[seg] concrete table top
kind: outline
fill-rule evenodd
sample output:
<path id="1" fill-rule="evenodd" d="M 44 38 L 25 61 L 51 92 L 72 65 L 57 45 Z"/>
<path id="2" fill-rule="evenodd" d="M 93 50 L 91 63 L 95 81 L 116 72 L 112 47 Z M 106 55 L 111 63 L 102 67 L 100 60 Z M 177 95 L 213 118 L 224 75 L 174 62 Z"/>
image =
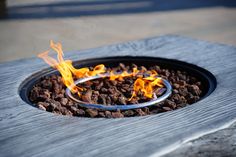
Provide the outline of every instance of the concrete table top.
<path id="1" fill-rule="evenodd" d="M 152 56 L 175 59 L 195 64 L 208 70 L 215 75 L 217 82 L 217 87 L 211 95 L 195 104 L 175 111 L 148 116 L 140 117 L 113 119 L 100 119 L 84 118 L 60 116 L 56 116 L 51 113 L 42 111 L 27 104 L 21 99 L 18 92 L 20 86 L 23 81 L 34 73 L 48 67 L 42 60 L 35 58 L 19 60 L 0 64 L 0 82 L 1 86 L 0 93 L 0 152 L 1 156 L 20 156 L 24 157 L 49 156 L 79 156 L 83 157 L 92 156 L 141 156 L 161 156 L 182 147 L 189 141 L 224 128 L 226 128 L 235 122 L 236 116 L 236 48 L 231 46 L 206 42 L 178 36 L 169 35 L 124 43 L 86 50 L 66 53 L 66 58 L 75 60 L 79 60 L 98 57 L 119 56 Z M 175 153 L 180 156 L 185 153 Z"/>

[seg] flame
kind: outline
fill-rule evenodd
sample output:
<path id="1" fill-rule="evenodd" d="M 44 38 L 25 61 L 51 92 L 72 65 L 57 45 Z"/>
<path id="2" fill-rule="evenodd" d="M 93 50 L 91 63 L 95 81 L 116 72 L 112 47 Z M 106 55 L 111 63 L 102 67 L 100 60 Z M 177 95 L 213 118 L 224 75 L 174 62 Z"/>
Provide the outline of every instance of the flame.
<path id="1" fill-rule="evenodd" d="M 117 79 L 122 81 L 124 77 L 129 77 L 137 75 L 139 72 L 140 71 L 136 68 L 133 68 L 133 71 L 130 73 L 126 72 L 128 71 L 124 71 L 121 73 L 115 73 L 115 71 L 111 71 L 109 75 L 110 78 L 108 79 L 112 80 L 116 80 Z"/>
<path id="2" fill-rule="evenodd" d="M 94 69 L 90 71 L 89 68 L 83 68 L 77 69 L 72 65 L 72 61 L 70 60 L 64 60 L 63 58 L 64 54 L 62 49 L 62 45 L 60 43 L 56 43 L 56 45 L 51 39 L 50 43 L 50 47 L 57 53 L 57 60 L 56 60 L 48 55 L 49 51 L 45 51 L 45 52 L 39 54 L 38 57 L 42 58 L 43 60 L 51 66 L 59 71 L 62 77 L 63 83 L 74 93 L 78 93 L 79 97 L 81 94 L 79 93 L 83 91 L 83 88 L 76 86 L 74 82 L 73 76 L 75 76 L 77 78 L 81 78 L 85 77 L 94 76 L 98 74 L 106 72 L 105 71 L 105 66 L 103 65 L 97 65 Z"/>
<path id="3" fill-rule="evenodd" d="M 152 70 L 151 71 L 147 71 L 147 72 L 150 76 L 142 78 L 137 78 L 134 83 L 133 92 L 131 97 L 130 99 L 131 101 L 133 97 L 137 96 L 138 92 L 140 91 L 144 93 L 144 97 L 145 96 L 148 98 L 152 98 L 153 96 L 154 91 L 153 93 L 153 91 L 154 87 L 159 86 L 159 87 L 163 87 L 162 82 L 163 81 L 159 78 L 157 78 L 158 75 L 156 71 Z"/>
<path id="4" fill-rule="evenodd" d="M 81 97 L 81 93 L 84 89 L 75 85 L 73 76 L 74 77 L 78 78 L 76 79 L 99 75 L 103 76 L 103 74 L 105 74 L 104 76 L 108 74 L 110 80 L 114 80 L 119 79 L 117 80 L 123 81 L 125 77 L 135 77 L 136 75 L 137 79 L 134 82 L 133 86 L 133 90 L 131 98 L 128 100 L 132 100 L 135 97 L 139 95 L 139 92 L 142 92 L 144 96 L 148 98 L 152 98 L 153 97 L 154 89 L 156 86 L 161 87 L 163 87 L 162 80 L 159 78 L 157 78 L 158 74 L 155 70 L 147 71 L 145 71 L 145 74 L 149 76 L 145 77 L 142 75 L 143 71 L 144 70 L 139 70 L 135 67 L 136 68 L 133 68 L 131 72 L 125 71 L 118 73 L 114 71 L 107 71 L 105 66 L 102 64 L 100 64 L 96 66 L 91 70 L 87 67 L 76 69 L 73 65 L 71 60 L 64 60 L 63 56 L 64 56 L 63 50 L 62 49 L 62 45 L 59 43 L 54 43 L 51 39 L 50 43 L 50 47 L 57 53 L 57 60 L 49 56 L 49 51 L 46 51 L 39 54 L 38 57 L 42 58 L 45 62 L 51 66 L 59 71 L 62 77 L 63 83 L 70 89 L 72 93 L 77 93 Z M 141 76 L 139 75 L 141 72 Z"/>

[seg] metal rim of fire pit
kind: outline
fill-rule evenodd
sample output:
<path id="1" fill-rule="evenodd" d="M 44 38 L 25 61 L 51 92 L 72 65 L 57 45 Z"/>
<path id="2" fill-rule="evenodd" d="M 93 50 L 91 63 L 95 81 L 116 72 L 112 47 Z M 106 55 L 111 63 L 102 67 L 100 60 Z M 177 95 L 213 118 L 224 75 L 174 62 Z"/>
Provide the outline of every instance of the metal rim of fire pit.
<path id="1" fill-rule="evenodd" d="M 161 79 L 163 83 L 166 88 L 166 90 L 164 94 L 157 98 L 155 94 L 153 99 L 147 102 L 136 104 L 118 105 L 114 105 L 108 106 L 100 104 L 93 104 L 86 102 L 80 100 L 74 97 L 69 88 L 66 89 L 66 93 L 70 98 L 76 102 L 81 106 L 86 108 L 90 108 L 106 110 L 124 110 L 141 108 L 157 104 L 163 101 L 169 97 L 171 95 L 172 91 L 172 87 L 170 83 L 166 80 L 160 77 L 156 77 Z M 98 76 L 94 76 L 80 79 L 76 81 L 75 82 L 76 85 L 88 81 L 101 78 L 103 77 L 107 77 L 110 75 L 101 75 L 103 76 L 96 75 Z"/>

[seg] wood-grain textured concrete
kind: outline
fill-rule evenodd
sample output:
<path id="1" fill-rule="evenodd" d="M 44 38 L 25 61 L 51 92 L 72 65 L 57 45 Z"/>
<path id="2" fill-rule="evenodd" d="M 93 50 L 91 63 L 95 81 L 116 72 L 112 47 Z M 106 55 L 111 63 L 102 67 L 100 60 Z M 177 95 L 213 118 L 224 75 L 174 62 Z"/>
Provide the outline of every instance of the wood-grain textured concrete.
<path id="1" fill-rule="evenodd" d="M 234 47 L 221 44 L 217 44 L 176 36 L 169 35 L 160 37 L 129 42 L 87 50 L 66 53 L 66 57 L 75 60 L 79 60 L 98 57 L 119 56 L 131 55 L 132 56 L 152 56 L 176 59 L 195 64 L 208 70 L 215 75 L 217 82 L 217 87 L 211 95 L 195 104 L 175 111 L 149 116 L 129 118 L 113 119 L 100 119 L 84 118 L 60 116 L 56 116 L 51 113 L 42 111 L 27 104 L 21 100 L 18 91 L 22 81 L 29 77 L 34 73 L 48 67 L 44 62 L 36 58 L 26 59 L 0 64 L 0 81 L 1 85 L 0 92 L 0 152 L 1 156 L 20 156 L 24 157 L 53 156 L 79 156 L 83 157 L 92 156 L 141 156 L 157 156 L 162 155 L 179 147 L 190 140 L 226 127 L 233 123 L 236 119 L 236 48 Z"/>

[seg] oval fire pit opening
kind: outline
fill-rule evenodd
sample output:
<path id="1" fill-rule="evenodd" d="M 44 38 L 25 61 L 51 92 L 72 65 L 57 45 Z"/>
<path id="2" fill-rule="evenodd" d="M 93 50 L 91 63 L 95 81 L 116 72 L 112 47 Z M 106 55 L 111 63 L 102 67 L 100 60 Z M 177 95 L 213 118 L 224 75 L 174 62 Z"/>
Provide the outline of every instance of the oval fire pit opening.
<path id="1" fill-rule="evenodd" d="M 172 85 L 172 93 L 168 98 L 161 102 L 150 106 L 136 109 L 120 110 L 112 110 L 112 111 L 101 109 L 88 108 L 69 98 L 66 94 L 66 89 L 58 72 L 52 68 L 48 68 L 34 74 L 22 83 L 19 89 L 19 93 L 22 99 L 29 104 L 43 110 L 57 114 L 86 117 L 92 117 L 96 118 L 100 117 L 115 118 L 141 116 L 160 113 L 175 110 L 192 104 L 205 98 L 211 94 L 216 87 L 216 78 L 208 71 L 195 65 L 176 60 L 150 57 L 137 57 L 125 56 L 121 57 L 113 57 L 90 59 L 73 62 L 76 68 L 89 67 L 93 67 L 100 64 L 104 64 L 107 68 L 114 69 L 131 69 L 132 65 L 140 69 L 156 70 L 159 76 L 167 80 Z M 108 79 L 100 79 L 81 84 L 85 90 L 82 94 L 81 99 L 84 101 L 88 101 L 88 104 L 94 104 L 92 102 L 96 102 L 95 104 L 104 104 L 104 106 L 111 106 L 114 104 L 122 106 L 130 104 L 139 104 L 151 101 L 152 100 L 141 96 L 137 97 L 131 101 L 129 99 L 132 94 L 132 89 L 134 82 L 132 79 L 112 81 Z M 159 88 L 155 90 L 159 96 L 163 95 L 165 92 L 161 92 Z"/>

